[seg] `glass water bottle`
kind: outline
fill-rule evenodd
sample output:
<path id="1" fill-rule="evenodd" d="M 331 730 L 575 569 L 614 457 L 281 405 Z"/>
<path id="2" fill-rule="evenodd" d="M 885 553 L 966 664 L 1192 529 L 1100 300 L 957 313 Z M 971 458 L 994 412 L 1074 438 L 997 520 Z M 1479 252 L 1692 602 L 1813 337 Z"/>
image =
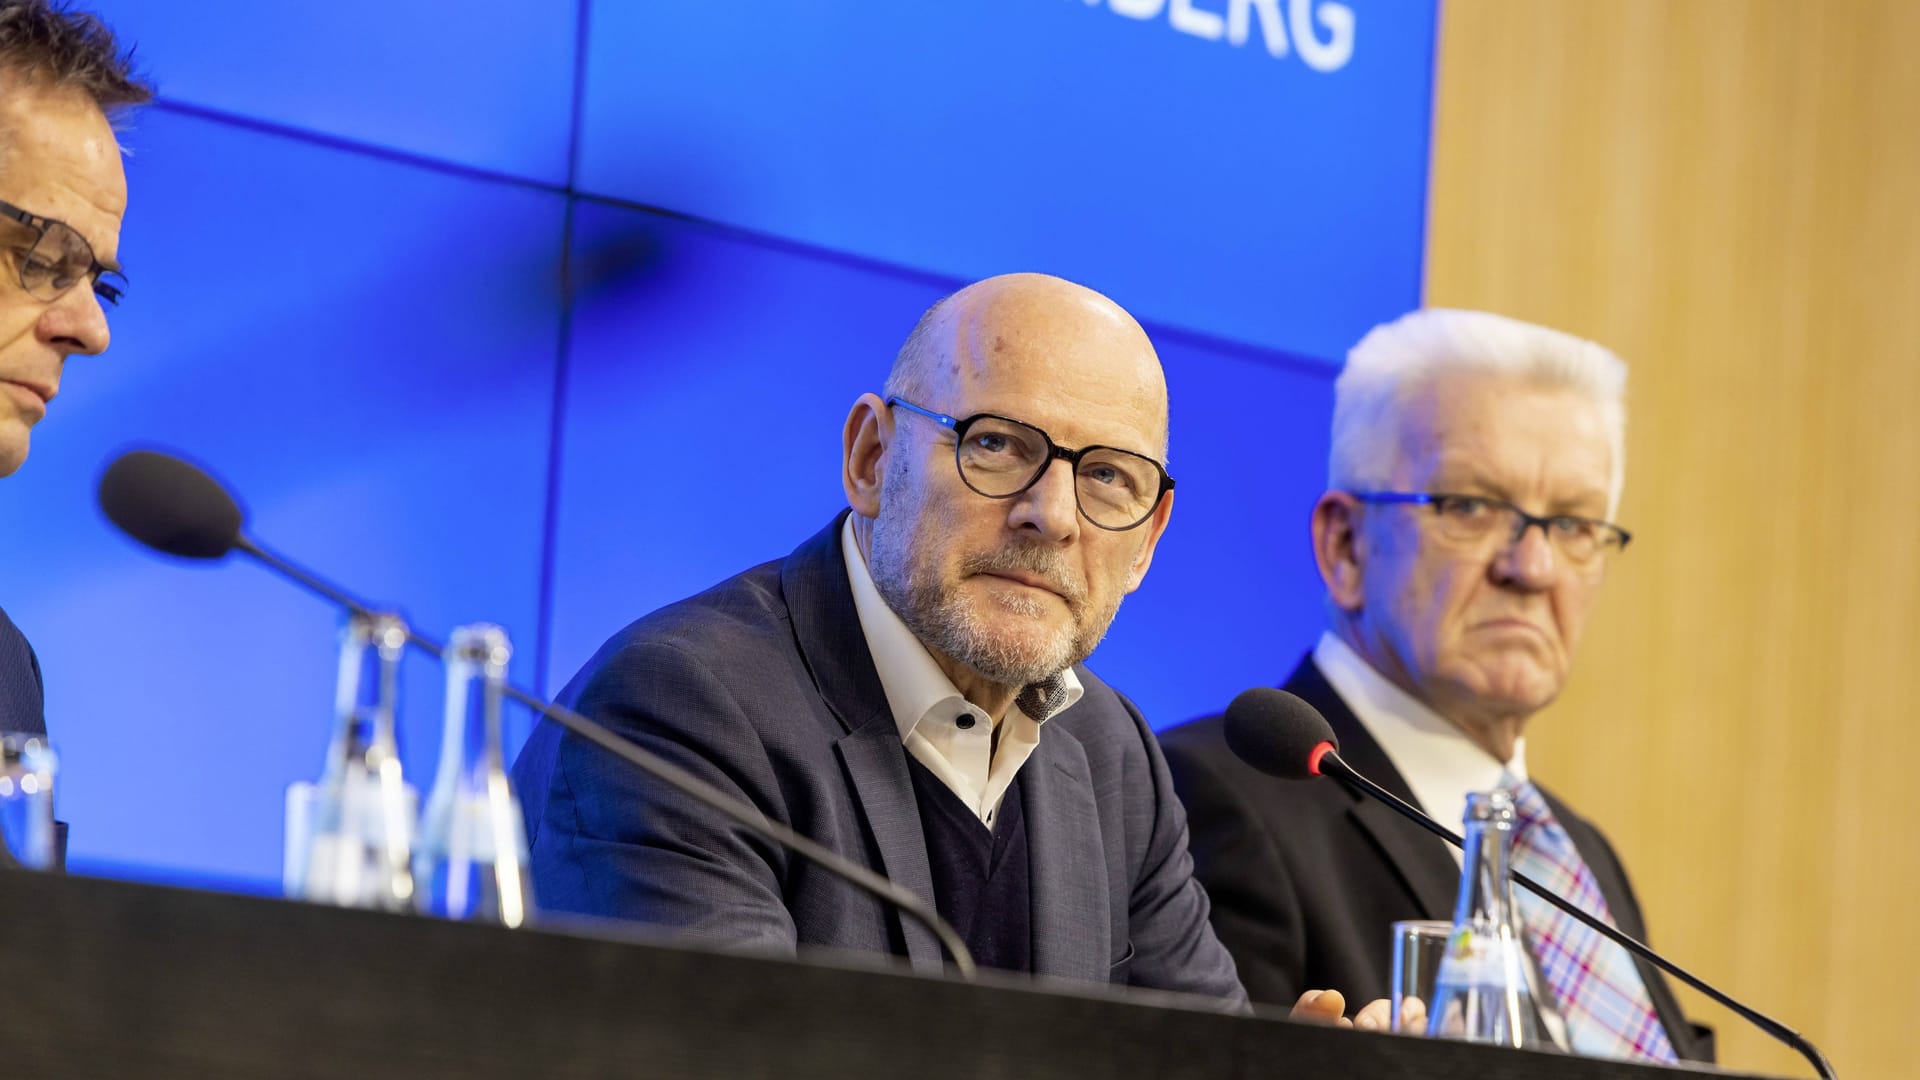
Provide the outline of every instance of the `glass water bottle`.
<path id="1" fill-rule="evenodd" d="M 1508 791 L 1469 794 L 1466 816 L 1461 880 L 1451 933 L 1437 975 L 1434 997 L 1429 1009 L 1428 1035 L 1473 1042 L 1531 1048 L 1544 1046 L 1528 977 L 1530 965 L 1509 869 L 1515 825 L 1515 807 Z"/>
<path id="2" fill-rule="evenodd" d="M 323 776 L 318 784 L 294 784 L 288 794 L 286 891 L 290 896 L 341 906 L 410 911 L 416 902 L 410 850 L 418 795 L 403 778 L 396 737 L 398 670 L 409 634 L 405 622 L 390 613 L 351 616 L 343 636 L 336 693 L 336 723 Z"/>
<path id="3" fill-rule="evenodd" d="M 0 867 L 14 866 L 44 870 L 59 866 L 62 859 L 54 813 L 54 782 L 57 771 L 57 758 L 43 734 L 35 733 L 0 733 Z"/>
<path id="4" fill-rule="evenodd" d="M 534 908 L 523 819 L 505 767 L 502 746 L 503 691 L 512 647 L 503 629 L 486 623 L 456 628 L 446 656 L 447 690 L 443 740 L 437 773 L 422 815 L 415 857 L 421 911 L 450 918 L 490 922 L 516 928 L 530 922 Z"/>

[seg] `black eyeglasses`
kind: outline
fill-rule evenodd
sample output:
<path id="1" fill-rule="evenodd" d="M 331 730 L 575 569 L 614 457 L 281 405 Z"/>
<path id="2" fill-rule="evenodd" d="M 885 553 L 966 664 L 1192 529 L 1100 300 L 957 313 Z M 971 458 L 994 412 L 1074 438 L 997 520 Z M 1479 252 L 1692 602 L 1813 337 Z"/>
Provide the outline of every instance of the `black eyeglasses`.
<path id="1" fill-rule="evenodd" d="M 1066 460 L 1072 468 L 1078 510 L 1090 523 L 1106 531 L 1126 531 L 1145 522 L 1174 483 L 1160 462 L 1133 452 L 1099 445 L 1070 450 L 1056 444 L 1043 430 L 1010 418 L 984 412 L 960 419 L 930 410 L 895 396 L 885 402 L 928 418 L 955 433 L 955 463 L 966 486 L 985 497 L 1000 499 L 1015 497 L 1032 487 L 1056 459 Z"/>
<path id="2" fill-rule="evenodd" d="M 1461 543 L 1483 542 L 1490 537 L 1504 535 L 1508 544 L 1517 543 L 1528 529 L 1537 526 L 1560 555 L 1575 565 L 1588 565 L 1625 549 L 1632 537 L 1629 532 L 1607 521 L 1571 515 L 1534 516 L 1505 499 L 1465 494 L 1354 491 L 1348 494 L 1365 503 L 1427 505 L 1433 509 L 1441 535 Z"/>
<path id="3" fill-rule="evenodd" d="M 109 306 L 117 306 L 127 293 L 127 281 L 122 273 L 98 262 L 91 246 L 74 228 L 63 222 L 33 214 L 0 201 L 0 218 L 10 219 L 34 234 L 30 243 L 25 234 L 6 238 L 9 242 L 0 245 L 17 261 L 21 286 L 29 295 L 46 302 L 55 301 L 83 280 L 90 282 L 94 293 Z"/>

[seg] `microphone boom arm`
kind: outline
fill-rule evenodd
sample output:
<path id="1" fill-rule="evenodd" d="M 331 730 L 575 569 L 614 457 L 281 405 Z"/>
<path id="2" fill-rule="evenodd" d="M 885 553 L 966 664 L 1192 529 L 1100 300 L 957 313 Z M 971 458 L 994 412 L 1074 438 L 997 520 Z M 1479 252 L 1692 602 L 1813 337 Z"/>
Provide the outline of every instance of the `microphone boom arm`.
<path id="1" fill-rule="evenodd" d="M 935 932 L 963 979 L 973 979 L 976 967 L 965 944 L 954 929 L 915 894 L 897 884 L 845 858 L 789 828 L 764 817 L 747 804 L 723 792 L 694 775 L 557 703 L 550 703 L 510 683 L 502 689 L 505 695 L 558 723 L 568 731 L 591 742 L 698 801 L 751 832 L 774 839 L 798 855 L 855 884 L 876 897 L 909 913 Z"/>

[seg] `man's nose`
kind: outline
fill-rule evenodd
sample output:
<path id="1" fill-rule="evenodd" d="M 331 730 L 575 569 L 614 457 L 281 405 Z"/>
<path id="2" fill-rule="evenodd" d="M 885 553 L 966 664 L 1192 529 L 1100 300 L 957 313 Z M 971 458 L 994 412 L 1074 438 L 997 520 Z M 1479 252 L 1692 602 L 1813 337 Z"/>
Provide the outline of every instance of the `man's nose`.
<path id="1" fill-rule="evenodd" d="M 36 335 L 41 342 L 61 352 L 63 356 L 74 354 L 97 355 L 106 351 L 110 342 L 110 330 L 102 303 L 89 284 L 83 283 L 70 289 L 48 305 L 36 325 Z"/>
<path id="2" fill-rule="evenodd" d="M 1559 571 L 1560 557 L 1550 538 L 1547 521 L 1520 521 L 1518 534 L 1501 547 L 1495 558 L 1493 570 L 1500 581 L 1522 588 L 1539 589 L 1551 586 Z"/>
<path id="3" fill-rule="evenodd" d="M 1009 515 L 1009 525 L 1015 528 L 1033 528 L 1048 540 L 1063 540 L 1078 534 L 1079 516 L 1073 463 L 1061 459 L 1053 459 L 1034 484 L 1014 499 Z"/>

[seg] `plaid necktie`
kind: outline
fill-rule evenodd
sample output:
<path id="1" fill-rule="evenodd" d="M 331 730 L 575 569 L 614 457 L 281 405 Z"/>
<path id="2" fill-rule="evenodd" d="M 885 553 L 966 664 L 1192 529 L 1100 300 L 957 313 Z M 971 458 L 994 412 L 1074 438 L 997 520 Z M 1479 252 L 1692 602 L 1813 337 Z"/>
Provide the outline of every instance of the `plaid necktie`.
<path id="1" fill-rule="evenodd" d="M 1043 722 L 1066 704 L 1069 695 L 1063 671 L 1054 674 L 1043 681 L 1026 686 L 1017 697 L 1015 703 L 1026 716 L 1038 723 Z"/>
<path id="2" fill-rule="evenodd" d="M 1587 1056 L 1674 1062 L 1677 1058 L 1629 953 L 1527 890 L 1515 890 L 1522 921 L 1541 973 L 1565 1022 L 1573 1052 Z M 1531 782 L 1512 786 L 1517 820 L 1511 868 L 1528 876 L 1610 925 L 1615 924 L 1594 878 L 1565 829 L 1553 817 L 1544 797 Z"/>

